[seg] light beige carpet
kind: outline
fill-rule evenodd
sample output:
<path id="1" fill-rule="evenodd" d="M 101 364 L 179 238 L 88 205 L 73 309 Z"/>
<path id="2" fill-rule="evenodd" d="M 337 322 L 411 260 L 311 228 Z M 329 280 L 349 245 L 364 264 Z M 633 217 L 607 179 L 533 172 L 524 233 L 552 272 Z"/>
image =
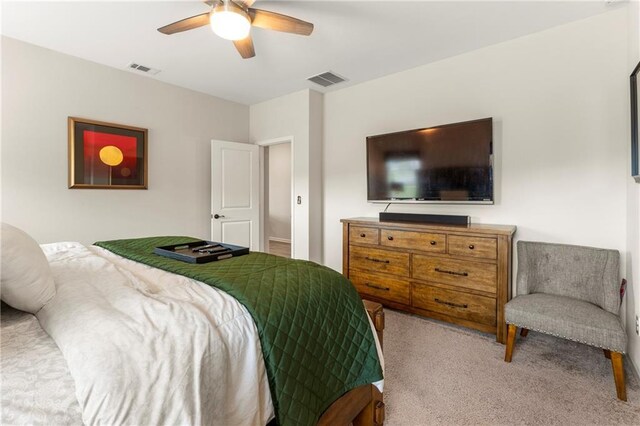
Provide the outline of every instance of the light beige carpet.
<path id="1" fill-rule="evenodd" d="M 625 357 L 628 403 L 617 401 L 610 362 L 604 356 L 602 350 L 533 332 L 525 338 L 518 336 L 511 365 L 504 362 L 504 346 L 496 342 L 494 337 L 455 326 L 386 309 L 386 322 L 384 348 L 386 371 L 385 383 L 386 425 L 546 425 L 554 424 L 571 425 L 605 425 L 628 424 L 640 425 L 640 387 Z"/>

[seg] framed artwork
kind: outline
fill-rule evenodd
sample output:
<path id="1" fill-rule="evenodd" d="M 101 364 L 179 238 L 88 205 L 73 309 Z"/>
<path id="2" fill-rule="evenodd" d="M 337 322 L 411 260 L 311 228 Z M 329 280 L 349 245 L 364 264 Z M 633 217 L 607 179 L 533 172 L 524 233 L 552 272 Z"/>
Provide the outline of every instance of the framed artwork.
<path id="1" fill-rule="evenodd" d="M 147 157 L 147 129 L 74 117 L 68 117 L 69 179 L 69 188 L 118 189 L 147 189 L 148 182 Z"/>
<path id="2" fill-rule="evenodd" d="M 639 137 L 640 105 L 638 97 L 638 92 L 637 77 L 640 70 L 640 62 L 633 71 L 630 77 L 631 110 L 631 173 L 636 182 L 640 183 L 640 168 L 639 145 Z"/>

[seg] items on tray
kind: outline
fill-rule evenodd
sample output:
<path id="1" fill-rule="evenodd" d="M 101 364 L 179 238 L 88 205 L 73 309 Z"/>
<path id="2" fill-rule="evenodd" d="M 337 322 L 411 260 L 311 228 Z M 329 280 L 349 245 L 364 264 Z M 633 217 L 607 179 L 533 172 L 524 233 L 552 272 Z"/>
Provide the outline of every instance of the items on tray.
<path id="1" fill-rule="evenodd" d="M 210 244 L 201 247 L 197 247 L 192 249 L 193 254 L 194 253 L 198 252 L 199 253 L 219 253 L 230 252 L 232 249 L 228 247 L 223 246 L 220 244 Z"/>
<path id="2" fill-rule="evenodd" d="M 206 241 L 196 241 L 191 243 L 167 246 L 157 247 L 154 249 L 154 253 L 163 256 L 191 263 L 207 263 L 213 261 L 221 260 L 250 253 L 247 247 L 242 247 L 229 244 Z"/>

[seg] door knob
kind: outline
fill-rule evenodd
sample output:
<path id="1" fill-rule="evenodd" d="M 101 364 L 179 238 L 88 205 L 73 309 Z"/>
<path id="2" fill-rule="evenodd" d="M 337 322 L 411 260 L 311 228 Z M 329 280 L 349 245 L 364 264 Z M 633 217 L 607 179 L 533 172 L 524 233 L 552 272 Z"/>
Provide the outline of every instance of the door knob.
<path id="1" fill-rule="evenodd" d="M 216 219 L 222 218 L 226 217 L 224 215 L 214 214 L 213 218 L 214 217 Z"/>

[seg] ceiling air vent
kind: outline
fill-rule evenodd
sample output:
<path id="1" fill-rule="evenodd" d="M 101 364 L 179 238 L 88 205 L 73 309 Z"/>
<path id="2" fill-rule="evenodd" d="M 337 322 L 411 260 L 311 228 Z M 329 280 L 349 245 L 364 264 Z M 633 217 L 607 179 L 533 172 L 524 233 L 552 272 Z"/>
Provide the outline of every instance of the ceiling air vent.
<path id="1" fill-rule="evenodd" d="M 346 81 L 346 79 L 330 71 L 308 78 L 308 80 L 324 87 L 326 87 Z"/>
<path id="2" fill-rule="evenodd" d="M 135 63 L 130 63 L 127 67 L 128 69 L 133 70 L 147 74 L 153 75 L 157 74 L 161 71 L 160 70 L 149 67 Z"/>

